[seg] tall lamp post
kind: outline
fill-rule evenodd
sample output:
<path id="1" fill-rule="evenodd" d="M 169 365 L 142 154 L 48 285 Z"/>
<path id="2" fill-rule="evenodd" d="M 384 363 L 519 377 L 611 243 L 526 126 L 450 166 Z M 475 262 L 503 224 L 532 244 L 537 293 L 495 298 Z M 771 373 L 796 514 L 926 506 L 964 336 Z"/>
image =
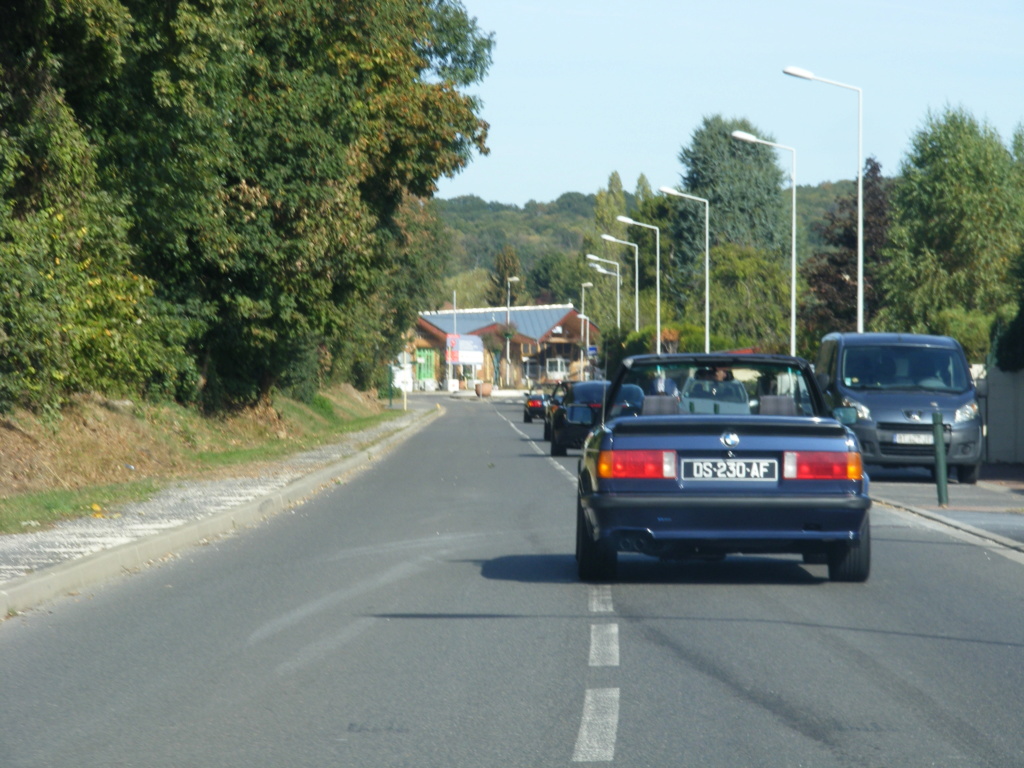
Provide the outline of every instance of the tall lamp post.
<path id="1" fill-rule="evenodd" d="M 585 371 L 588 366 L 585 365 L 585 359 L 589 352 L 589 319 L 586 314 L 585 309 L 585 289 L 593 287 L 593 283 L 588 281 L 581 284 L 581 312 L 580 316 L 581 322 L 581 341 L 583 345 L 581 352 L 581 365 L 580 374 L 581 380 L 586 380 Z M 584 341 L 584 329 L 586 334 L 586 338 Z"/>
<path id="2" fill-rule="evenodd" d="M 709 333 L 710 317 L 709 288 L 710 284 L 709 271 L 709 200 L 685 193 L 663 185 L 659 190 L 666 194 L 683 198 L 703 203 L 705 211 L 705 261 L 704 265 L 705 277 L 705 353 L 710 352 L 710 337 Z"/>
<path id="3" fill-rule="evenodd" d="M 638 252 L 639 248 L 638 244 L 628 241 L 618 239 L 608 234 L 602 234 L 601 238 L 607 241 L 623 245 L 627 245 L 632 247 L 634 251 L 634 277 L 635 311 L 635 325 L 634 330 L 639 332 L 639 303 L 638 294 L 639 272 Z"/>
<path id="4" fill-rule="evenodd" d="M 594 263 L 588 265 L 599 273 L 616 277 L 617 315 L 617 328 L 621 329 L 621 277 L 620 270 L 621 266 L 619 262 L 601 258 L 593 254 L 586 254 L 585 258 L 590 261 L 613 265 L 615 272 L 611 271 Z"/>
<path id="5" fill-rule="evenodd" d="M 505 335 L 506 339 L 505 360 L 506 373 L 505 380 L 506 388 L 510 383 L 510 340 L 511 336 L 510 329 L 510 301 L 511 283 L 520 281 L 519 276 L 511 276 L 507 278 L 507 295 L 506 318 L 506 324 Z"/>
<path id="6" fill-rule="evenodd" d="M 797 266 L 796 243 L 796 152 L 795 148 L 764 140 L 747 132 L 737 130 L 732 132 L 732 137 L 743 142 L 762 144 L 792 152 L 791 188 L 792 194 L 791 261 L 791 290 L 790 313 L 791 326 L 790 335 L 790 354 L 795 356 L 796 352 L 796 282 Z"/>
<path id="7" fill-rule="evenodd" d="M 648 224 L 636 221 L 629 217 L 621 215 L 616 217 L 619 222 L 640 227 L 654 230 L 656 235 L 656 339 L 655 350 L 656 354 L 661 354 L 661 326 L 660 285 L 661 281 L 660 270 L 660 229 L 656 225 Z"/>
<path id="8" fill-rule="evenodd" d="M 861 334 L 864 330 L 864 277 L 863 273 L 864 263 L 863 208 L 863 193 L 862 100 L 863 92 L 861 88 L 816 76 L 811 72 L 803 68 L 790 66 L 783 69 L 784 74 L 804 79 L 821 82 L 857 92 L 858 104 L 857 209 L 857 332 Z"/>

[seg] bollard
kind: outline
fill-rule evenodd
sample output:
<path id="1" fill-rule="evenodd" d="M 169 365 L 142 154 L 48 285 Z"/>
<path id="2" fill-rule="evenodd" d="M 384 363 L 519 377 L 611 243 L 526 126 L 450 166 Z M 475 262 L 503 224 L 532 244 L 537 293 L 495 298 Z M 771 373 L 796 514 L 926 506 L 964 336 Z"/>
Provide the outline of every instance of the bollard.
<path id="1" fill-rule="evenodd" d="M 944 435 L 944 428 L 941 413 L 937 411 L 932 414 L 935 460 L 935 475 L 938 503 L 941 507 L 946 507 L 948 503 L 948 476 Z"/>

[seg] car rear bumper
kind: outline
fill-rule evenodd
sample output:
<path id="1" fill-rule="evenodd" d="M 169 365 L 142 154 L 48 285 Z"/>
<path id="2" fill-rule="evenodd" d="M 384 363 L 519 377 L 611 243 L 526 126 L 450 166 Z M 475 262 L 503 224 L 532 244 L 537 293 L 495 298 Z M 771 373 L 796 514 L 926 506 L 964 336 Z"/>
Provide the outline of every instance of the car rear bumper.
<path id="1" fill-rule="evenodd" d="M 872 502 L 868 496 L 859 494 L 754 496 L 709 495 L 680 497 L 675 495 L 594 494 L 581 497 L 595 539 L 614 539 L 620 549 L 655 549 L 661 545 L 689 545 L 696 549 L 732 551 L 799 551 L 813 549 L 815 544 L 858 540 Z"/>

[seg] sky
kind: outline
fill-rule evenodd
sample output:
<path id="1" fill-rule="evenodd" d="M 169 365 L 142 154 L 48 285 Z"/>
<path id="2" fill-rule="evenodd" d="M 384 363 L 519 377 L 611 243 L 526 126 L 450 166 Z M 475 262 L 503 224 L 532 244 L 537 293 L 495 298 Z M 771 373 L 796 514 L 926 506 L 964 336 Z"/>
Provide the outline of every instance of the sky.
<path id="1" fill-rule="evenodd" d="M 961 108 L 997 131 L 1009 148 L 1014 131 L 1024 123 L 1024 0 L 703 0 L 462 0 L 482 32 L 494 32 L 493 63 L 484 81 L 466 89 L 484 102 L 481 115 L 490 125 L 487 156 L 478 155 L 455 179 L 441 179 L 436 197 L 444 199 L 473 194 L 489 202 L 523 205 L 529 201 L 552 202 L 565 192 L 597 193 L 617 171 L 626 190 L 633 192 L 642 173 L 652 187 L 679 186 L 685 170 L 677 158 L 706 117 L 747 118 L 762 137 L 795 149 L 798 185 L 857 178 L 858 112 L 857 91 L 782 74 L 787 65 L 803 68 L 821 77 L 863 90 L 863 158 L 875 157 L 885 176 L 895 176 L 929 114 L 941 115 L 947 107 Z M 778 162 L 789 180 L 794 153 L 778 150 Z"/>

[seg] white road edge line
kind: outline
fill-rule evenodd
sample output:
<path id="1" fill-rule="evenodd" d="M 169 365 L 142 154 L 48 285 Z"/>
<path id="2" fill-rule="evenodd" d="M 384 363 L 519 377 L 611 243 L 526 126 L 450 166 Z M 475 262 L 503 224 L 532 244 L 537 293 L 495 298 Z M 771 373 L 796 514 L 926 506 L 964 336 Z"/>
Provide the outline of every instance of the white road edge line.
<path id="1" fill-rule="evenodd" d="M 582 720 L 578 735 L 572 760 L 576 762 L 605 762 L 614 760 L 614 754 L 619 714 L 620 688 L 603 688 L 601 689 L 587 689 L 585 697 Z"/>
<path id="2" fill-rule="evenodd" d="M 615 623 L 591 624 L 591 638 L 589 658 L 589 667 L 618 667 L 620 662 L 619 643 L 619 625 Z"/>
<path id="3" fill-rule="evenodd" d="M 542 456 L 547 456 L 548 462 L 571 481 L 575 485 L 577 482 L 577 477 L 572 473 L 544 452 L 537 444 L 535 440 L 521 430 L 510 420 L 503 414 L 496 411 L 501 419 L 506 421 L 515 432 L 522 437 L 528 440 L 531 447 L 535 452 Z"/>

